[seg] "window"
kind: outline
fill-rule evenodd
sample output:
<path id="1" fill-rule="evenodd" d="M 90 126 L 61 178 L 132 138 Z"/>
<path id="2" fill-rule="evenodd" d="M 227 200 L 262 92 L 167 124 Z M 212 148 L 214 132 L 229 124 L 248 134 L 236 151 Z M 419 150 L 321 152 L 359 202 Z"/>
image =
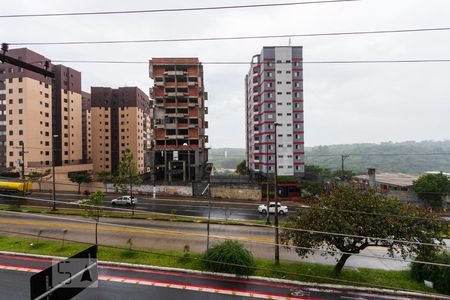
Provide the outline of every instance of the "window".
<path id="1" fill-rule="evenodd" d="M 19 98 L 18 101 L 19 104 L 22 104 L 23 103 L 23 99 L 21 98 Z"/>
<path id="2" fill-rule="evenodd" d="M 281 74 L 282 72 L 283 71 L 279 70 L 278 69 L 277 74 Z"/>
<path id="3" fill-rule="evenodd" d="M 282 84 L 282 82 L 281 81 L 277 81 L 277 84 Z"/>
<path id="4" fill-rule="evenodd" d="M 18 91 L 19 93 L 23 93 L 23 88 L 19 88 Z"/>
<path id="5" fill-rule="evenodd" d="M 18 111 L 19 114 L 22 114 L 23 112 L 22 108 L 21 110 L 20 108 Z"/>
<path id="6" fill-rule="evenodd" d="M 277 95 L 282 95 L 282 92 L 277 92 Z"/>
<path id="7" fill-rule="evenodd" d="M 21 125 L 23 124 L 23 120 L 19 119 L 21 120 L 18 121 L 20 126 Z"/>
<path id="8" fill-rule="evenodd" d="M 291 71 L 289 70 L 285 72 L 287 73 L 285 74 L 291 74 Z"/>

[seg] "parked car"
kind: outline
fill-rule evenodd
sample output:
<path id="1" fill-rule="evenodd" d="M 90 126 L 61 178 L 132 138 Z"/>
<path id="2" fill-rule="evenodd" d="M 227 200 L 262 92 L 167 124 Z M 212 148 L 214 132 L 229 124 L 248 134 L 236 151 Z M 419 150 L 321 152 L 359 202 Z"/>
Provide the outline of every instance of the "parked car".
<path id="1" fill-rule="evenodd" d="M 288 207 L 280 204 L 279 202 L 278 204 L 278 213 L 281 215 L 286 214 L 288 211 Z M 267 205 L 265 204 L 263 204 L 258 206 L 258 212 L 261 213 L 266 214 L 267 212 Z M 269 213 L 275 213 L 275 202 L 270 202 L 269 205 Z"/>
<path id="2" fill-rule="evenodd" d="M 114 206 L 121 205 L 130 206 L 134 206 L 136 205 L 138 201 L 137 198 L 136 198 L 132 196 L 122 196 L 115 199 L 111 200 L 111 205 Z"/>

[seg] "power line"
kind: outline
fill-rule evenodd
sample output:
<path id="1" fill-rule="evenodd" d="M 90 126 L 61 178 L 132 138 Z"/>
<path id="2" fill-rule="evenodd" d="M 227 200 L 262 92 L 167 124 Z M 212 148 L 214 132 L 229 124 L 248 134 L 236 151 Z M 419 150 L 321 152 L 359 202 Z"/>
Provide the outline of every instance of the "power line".
<path id="1" fill-rule="evenodd" d="M 364 31 L 339 32 L 319 33 L 292 34 L 276 35 L 266 35 L 244 36 L 207 37 L 191 38 L 160 39 L 123 40 L 95 41 L 76 41 L 54 42 L 10 42 L 9 45 L 21 46 L 28 45 L 74 45 L 97 44 L 116 44 L 139 43 L 154 43 L 177 42 L 188 42 L 211 41 L 241 40 L 258 39 L 284 38 L 301 37 L 312 37 L 335 36 L 360 35 L 379 34 L 404 33 L 423 32 L 433 32 L 446 31 L 450 30 L 450 27 L 436 27 L 432 28 L 425 28 L 403 29 L 382 30 Z"/>
<path id="2" fill-rule="evenodd" d="M 404 60 L 335 60 L 313 61 L 302 61 L 303 64 L 374 64 L 381 63 L 379 64 L 396 63 L 441 63 L 450 62 L 450 59 L 411 59 L 407 60 L 403 59 Z M 78 63 L 101 64 L 149 64 L 149 61 L 138 61 L 116 60 L 68 60 L 62 59 L 60 60 L 53 60 L 53 62 L 58 63 Z M 254 65 L 255 63 L 250 62 L 238 61 L 206 61 L 201 63 L 201 65 Z M 281 62 L 281 63 L 272 62 L 273 65 L 280 64 L 293 64 L 291 63 Z"/>
<path id="3" fill-rule="evenodd" d="M 80 12 L 49 13 L 27 14 L 22 14 L 0 15 L 0 18 L 15 18 L 38 17 L 49 17 L 72 16 L 106 15 L 121 14 L 121 15 L 128 14 L 153 13 L 181 12 L 192 11 L 206 11 L 217 10 L 236 9 L 259 8 L 270 7 L 293 6 L 299 5 L 322 4 L 344 2 L 350 2 L 361 1 L 359 0 L 323 0 L 319 1 L 313 1 L 291 2 L 275 3 L 259 4 L 237 5 L 223 6 L 201 7 L 173 8 L 138 10 L 114 11 Z"/>
<path id="4" fill-rule="evenodd" d="M 279 226 L 280 229 L 295 231 L 301 231 L 316 234 L 324 234 L 334 236 L 361 238 L 375 240 L 405 243 L 422 245 L 448 248 L 449 246 L 442 245 L 436 244 L 425 243 L 414 241 L 402 240 L 398 240 L 386 238 L 373 237 L 367 236 L 355 235 L 351 235 L 343 233 L 330 232 L 305 229 L 301 229 Z M 87 207 L 107 209 L 122 211 L 126 212 L 130 212 L 134 211 L 135 213 L 139 212 L 148 214 L 152 212 L 142 210 L 121 208 L 113 207 L 107 207 L 103 205 L 99 206 L 91 205 L 83 205 Z M 53 200 L 47 200 L 38 198 L 34 198 L 21 196 L 13 196 L 13 198 L 29 199 L 31 200 L 45 202 L 53 202 Z M 56 201 L 56 203 L 61 204 L 80 206 L 78 205 L 80 204 L 72 202 Z M 119 226 L 142 229 L 143 227 L 124 225 L 118 225 Z M 259 227 L 269 228 L 273 228 L 276 226 L 268 225 L 256 225 Z M 60 219 L 62 218 L 51 216 L 42 216 L 48 218 L 53 218 Z M 116 225 L 118 224 L 110 223 L 100 223 L 99 224 L 111 225 Z M 28 214 L 23 212 L 12 212 L 10 213 L 24 214 Z M 63 218 L 65 220 L 82 221 L 73 219 Z M 168 214 L 162 213 L 165 215 L 180 216 L 175 214 Z M 255 224 L 245 223 L 242 224 L 255 226 Z M 436 220 L 434 219 L 428 219 L 431 220 Z"/>
<path id="5" fill-rule="evenodd" d="M 411 260 L 400 258 L 379 256 L 375 255 L 371 255 L 358 253 L 354 253 L 342 251 L 321 249 L 281 244 L 276 245 L 283 246 L 287 246 L 291 248 L 311 251 L 316 252 L 328 253 L 337 254 L 349 254 L 352 256 L 357 256 L 362 257 L 396 261 L 422 264 L 429 265 L 435 265 L 439 266 L 450 267 L 450 264 L 439 263 L 429 262 L 430 261 Z M 103 222 L 99 222 L 84 220 L 58 217 L 52 216 L 43 215 L 39 215 L 39 217 L 68 221 L 80 222 L 81 223 L 96 224 L 107 226 L 113 226 L 132 229 L 145 230 L 153 230 L 146 227 L 126 225 L 113 223 Z M 246 243 L 250 243 L 264 245 L 268 245 L 272 246 L 276 243 L 270 242 L 243 240 L 238 237 L 234 237 L 234 239 L 242 241 Z M 226 240 L 233 240 L 233 237 L 212 235 L 211 238 Z M 36 215 L 32 213 L 19 212 L 15 211 L 3 211 L 8 213 L 22 215 Z M 162 232 L 175 234 L 179 234 L 179 231 L 159 230 Z M 203 237 L 207 235 L 198 233 L 193 235 Z M 91 206 L 96 208 L 100 206 Z"/>
<path id="6" fill-rule="evenodd" d="M 195 260 L 204 262 L 215 263 L 219 263 L 225 265 L 249 268 L 249 269 L 273 272 L 282 274 L 299 276 L 311 278 L 315 279 L 330 280 L 350 284 L 354 284 L 379 288 L 391 289 L 397 291 L 418 293 L 414 290 L 402 289 L 395 287 L 376 284 L 370 283 L 364 283 L 356 281 L 316 275 L 303 274 L 280 270 L 251 266 L 247 266 L 238 264 L 223 262 L 219 262 L 211 260 L 205 259 L 201 257 L 190 256 L 189 258 Z M 174 258 L 179 259 L 184 257 L 178 255 L 172 254 L 165 252 L 157 252 L 148 250 L 138 249 L 132 249 L 132 251 L 148 254 L 170 257 Z M 10 234 L 37 237 L 37 234 L 27 233 L 5 230 L 0 230 L 0 232 L 4 232 Z M 115 246 L 98 244 L 100 246 L 113 249 L 122 250 L 128 250 L 128 248 L 124 248 Z M 39 237 L 51 240 L 61 240 L 61 238 L 53 237 L 49 236 L 39 235 Z M 65 239 L 65 241 L 69 242 L 85 244 L 90 244 L 90 243 L 74 240 L 69 239 Z M 440 295 L 429 293 L 422 294 L 431 297 L 440 296 Z"/>
<path id="7" fill-rule="evenodd" d="M 423 156 L 444 155 L 450 155 L 450 152 L 437 152 L 435 153 L 364 153 L 346 153 L 346 155 L 355 156 Z M 305 153 L 306 158 L 307 157 L 340 157 L 343 155 L 341 154 L 311 154 Z"/>

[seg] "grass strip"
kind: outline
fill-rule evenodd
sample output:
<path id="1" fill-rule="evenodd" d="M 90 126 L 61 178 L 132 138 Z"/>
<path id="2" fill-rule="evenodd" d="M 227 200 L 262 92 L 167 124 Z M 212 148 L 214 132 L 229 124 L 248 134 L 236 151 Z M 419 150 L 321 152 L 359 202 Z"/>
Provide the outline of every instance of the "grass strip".
<path id="1" fill-rule="evenodd" d="M 411 279 L 409 270 L 394 271 L 360 268 L 356 269 L 344 268 L 340 275 L 334 274 L 334 266 L 311 263 L 297 262 L 281 262 L 278 266 L 269 260 L 255 259 L 256 267 L 271 270 L 256 270 L 254 275 L 259 276 L 310 282 L 338 284 L 347 284 L 332 280 L 333 278 L 359 282 L 363 286 L 377 285 L 400 289 L 406 289 L 421 292 L 429 292 L 436 293 L 436 291 L 427 287 L 423 284 Z M 206 270 L 205 265 L 199 260 L 194 258 L 202 258 L 202 253 L 188 253 L 186 257 L 182 251 L 174 251 L 146 249 L 134 249 L 130 247 L 131 242 L 119 249 L 103 246 L 99 246 L 98 258 L 99 260 L 166 267 L 170 267 L 197 270 Z M 88 245 L 80 243 L 66 242 L 51 240 L 46 240 L 42 238 L 21 238 L 13 236 L 0 236 L 0 250 L 5 251 L 68 257 L 85 249 Z M 307 275 L 324 277 L 312 279 Z M 284 274 L 275 271 L 282 271 L 295 274 Z M 177 257 L 167 256 L 172 255 Z"/>

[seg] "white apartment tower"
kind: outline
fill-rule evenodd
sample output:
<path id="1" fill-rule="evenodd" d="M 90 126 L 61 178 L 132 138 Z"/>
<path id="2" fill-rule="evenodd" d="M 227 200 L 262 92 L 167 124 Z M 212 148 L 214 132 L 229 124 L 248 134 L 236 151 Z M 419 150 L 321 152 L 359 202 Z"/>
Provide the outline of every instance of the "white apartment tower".
<path id="1" fill-rule="evenodd" d="M 303 81 L 302 46 L 277 46 L 275 47 L 263 47 L 261 54 L 253 56 L 250 70 L 245 79 L 246 87 L 246 133 L 247 165 L 252 173 L 266 177 L 274 174 L 276 167 L 278 176 L 291 176 L 302 177 L 304 173 L 304 122 L 303 99 Z M 275 163 L 275 155 L 277 155 L 277 167 Z"/>

